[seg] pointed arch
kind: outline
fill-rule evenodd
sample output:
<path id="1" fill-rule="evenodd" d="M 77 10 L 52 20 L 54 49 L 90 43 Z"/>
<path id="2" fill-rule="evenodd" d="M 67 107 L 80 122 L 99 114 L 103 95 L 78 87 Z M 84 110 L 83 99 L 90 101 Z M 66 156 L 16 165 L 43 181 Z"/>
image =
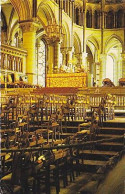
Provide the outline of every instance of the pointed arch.
<path id="1" fill-rule="evenodd" d="M 14 33 L 15 32 L 19 30 L 19 25 L 17 20 L 13 25 L 10 31 L 8 38 L 8 40 L 11 40 L 12 42 L 12 38 Z"/>
<path id="2" fill-rule="evenodd" d="M 105 53 L 107 53 L 110 48 L 114 46 L 119 42 L 122 46 L 122 51 L 123 49 L 123 44 L 124 46 L 122 39 L 118 36 L 114 34 L 113 35 L 109 37 L 105 43 Z M 115 39 L 117 42 L 117 43 L 114 41 Z M 110 42 L 110 46 L 109 44 Z"/>
<path id="3" fill-rule="evenodd" d="M 5 31 L 7 30 L 7 23 L 6 18 L 1 8 L 1 14 L 2 26 L 2 30 Z"/>
<path id="4" fill-rule="evenodd" d="M 62 47 L 70 47 L 70 33 L 68 24 L 67 24 L 64 20 L 62 24 L 63 38 Z"/>
<path id="5" fill-rule="evenodd" d="M 16 1 L 18 0 L 10 0 L 10 1 L 12 5 L 16 11 L 18 15 L 19 19 L 19 21 L 24 20 L 28 20 L 32 18 L 32 6 L 30 1 L 28 0 L 23 1 L 21 0 Z"/>
<path id="6" fill-rule="evenodd" d="M 105 10 L 107 12 L 111 12 L 109 11 L 114 12 L 114 8 L 111 6 L 107 6 Z"/>
<path id="7" fill-rule="evenodd" d="M 99 41 L 93 36 L 89 36 L 86 41 L 86 44 L 90 49 L 93 55 L 93 58 L 95 54 L 96 52 L 96 51 L 100 50 L 99 43 Z"/>
<path id="8" fill-rule="evenodd" d="M 77 54 L 82 52 L 81 46 L 81 42 L 79 37 L 77 33 L 75 31 L 74 36 L 74 45 L 75 53 Z"/>
<path id="9" fill-rule="evenodd" d="M 56 20 L 53 8 L 53 6 L 51 6 L 48 4 L 46 3 L 48 2 L 42 1 L 39 5 L 37 9 L 37 14 L 41 21 L 44 27 L 45 26 L 49 24 L 47 23 L 53 20 L 54 17 Z"/>

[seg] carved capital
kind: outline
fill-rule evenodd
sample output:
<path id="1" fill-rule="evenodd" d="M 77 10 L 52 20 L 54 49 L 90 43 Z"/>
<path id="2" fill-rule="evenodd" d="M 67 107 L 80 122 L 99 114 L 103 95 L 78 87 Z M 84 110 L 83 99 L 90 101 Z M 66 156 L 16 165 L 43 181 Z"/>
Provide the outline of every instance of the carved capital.
<path id="1" fill-rule="evenodd" d="M 30 21 L 32 22 L 28 21 L 30 22 L 21 22 L 20 24 L 21 30 L 22 28 L 23 33 L 28 32 L 36 32 L 37 28 L 38 30 L 39 25 L 37 23 Z"/>

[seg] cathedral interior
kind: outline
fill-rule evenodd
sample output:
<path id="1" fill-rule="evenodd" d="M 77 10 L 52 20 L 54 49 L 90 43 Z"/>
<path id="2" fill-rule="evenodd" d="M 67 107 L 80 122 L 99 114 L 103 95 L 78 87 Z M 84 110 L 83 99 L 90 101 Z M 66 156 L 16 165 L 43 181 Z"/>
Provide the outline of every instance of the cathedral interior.
<path id="1" fill-rule="evenodd" d="M 0 110 L 1 120 L 0 137 L 1 151 L 0 155 L 1 161 L 1 170 L 0 174 L 1 184 L 0 190 L 2 194 L 16 193 L 23 194 L 105 194 L 124 194 L 125 190 L 125 79 L 125 0 L 1 0 L 0 4 L 1 10 L 1 57 L 0 72 L 1 82 L 0 86 L 1 92 L 0 98 L 1 112 Z"/>

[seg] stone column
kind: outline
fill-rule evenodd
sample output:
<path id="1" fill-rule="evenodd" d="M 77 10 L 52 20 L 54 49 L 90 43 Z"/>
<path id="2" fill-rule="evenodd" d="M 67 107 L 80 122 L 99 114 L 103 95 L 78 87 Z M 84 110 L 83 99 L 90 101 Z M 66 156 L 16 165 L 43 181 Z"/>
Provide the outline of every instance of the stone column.
<path id="1" fill-rule="evenodd" d="M 81 53 L 79 53 L 79 63 L 81 66 L 82 69 L 84 65 L 83 64 L 83 52 Z"/>
<path id="2" fill-rule="evenodd" d="M 60 58 L 60 42 L 56 41 L 54 47 L 54 65 L 53 69 L 55 73 L 58 73 L 59 66 Z"/>
<path id="3" fill-rule="evenodd" d="M 103 54 L 104 52 L 104 36 L 105 22 L 105 0 L 102 0 L 101 3 L 101 52 L 99 53 Z M 102 57 L 101 56 L 101 58 L 102 58 Z"/>
<path id="4" fill-rule="evenodd" d="M 70 35 L 71 35 L 70 42 L 70 46 L 73 47 L 73 41 L 74 43 L 73 38 L 73 24 L 75 21 L 75 11 L 74 0 L 71 0 L 73 1 L 69 0 L 71 1 L 71 17 L 72 21 L 71 20 L 72 24 L 71 22 Z"/>
<path id="5" fill-rule="evenodd" d="M 72 4 L 71 0 L 69 1 L 69 5 L 70 9 L 69 8 L 70 11 L 69 16 L 72 17 Z"/>
<path id="6" fill-rule="evenodd" d="M 68 48 L 67 53 L 67 60 L 70 61 L 72 60 L 72 48 Z"/>
<path id="7" fill-rule="evenodd" d="M 68 65 L 66 63 L 66 51 L 64 50 L 62 51 L 63 57 L 63 66 L 64 66 Z"/>
<path id="8" fill-rule="evenodd" d="M 66 13 L 66 0 L 65 1 L 65 6 L 64 10 Z"/>
<path id="9" fill-rule="evenodd" d="M 28 83 L 33 84 L 34 84 L 36 73 L 35 75 L 36 65 L 35 57 L 36 55 L 36 31 L 38 27 L 38 23 L 37 25 L 36 23 L 31 21 L 32 22 L 21 22 L 20 25 L 21 29 L 22 27 L 23 37 L 23 48 L 27 50 L 26 68 L 26 74 L 28 77 Z"/>
<path id="10" fill-rule="evenodd" d="M 7 70 L 8 72 L 7 68 L 8 60 L 7 54 L 5 54 L 4 63 L 5 75 L 5 89 L 7 89 Z"/>
<path id="11" fill-rule="evenodd" d="M 106 61 L 107 55 L 105 54 L 100 54 L 100 74 L 99 78 L 100 76 L 99 86 L 102 86 L 102 82 L 106 75 Z"/>
<path id="12" fill-rule="evenodd" d="M 70 11 L 69 6 L 69 0 L 67 0 L 67 13 L 69 16 L 69 9 Z"/>
<path id="13" fill-rule="evenodd" d="M 96 62 L 93 62 L 93 81 L 96 81 Z"/>
<path id="14" fill-rule="evenodd" d="M 118 77 L 119 63 L 119 59 L 114 61 L 116 62 L 115 63 L 113 69 L 113 76 L 114 80 L 113 81 L 115 86 L 119 85 L 118 84 Z"/>
<path id="15" fill-rule="evenodd" d="M 82 70 L 83 68 L 86 73 L 87 71 L 87 65 L 86 60 L 87 56 L 86 49 L 86 0 L 84 0 L 83 3 L 83 47 L 81 55 L 82 61 L 81 66 Z"/>
<path id="16" fill-rule="evenodd" d="M 85 71 L 86 73 L 88 69 L 87 68 L 87 57 L 88 53 L 84 52 L 82 54 L 82 59 L 83 57 L 82 63 L 83 67 L 82 67 Z"/>
<path id="17" fill-rule="evenodd" d="M 87 0 L 83 1 L 83 53 L 86 53 L 86 1 Z"/>
<path id="18" fill-rule="evenodd" d="M 125 78 L 125 52 L 121 54 L 122 60 L 122 78 Z"/>
<path id="19" fill-rule="evenodd" d="M 72 47 L 68 47 L 70 48 L 67 48 L 67 63 L 69 67 L 70 65 L 70 69 L 73 69 L 72 60 L 73 58 Z"/>
<path id="20" fill-rule="evenodd" d="M 48 73 L 51 74 L 53 73 L 54 63 L 54 48 L 53 44 L 48 44 L 48 59 L 47 63 L 48 69 Z"/>

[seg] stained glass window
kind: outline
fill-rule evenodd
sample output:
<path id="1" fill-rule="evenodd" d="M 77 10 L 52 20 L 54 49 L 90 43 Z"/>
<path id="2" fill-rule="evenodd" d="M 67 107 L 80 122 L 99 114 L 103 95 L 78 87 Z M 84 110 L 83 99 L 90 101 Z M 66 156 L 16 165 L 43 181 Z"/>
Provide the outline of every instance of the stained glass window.
<path id="1" fill-rule="evenodd" d="M 108 78 L 112 81 L 114 81 L 114 74 L 113 76 L 114 72 L 113 74 L 114 68 L 114 62 L 113 58 L 109 55 L 107 57 L 106 70 L 106 78 Z"/>
<path id="2" fill-rule="evenodd" d="M 46 75 L 45 77 L 46 71 L 46 46 L 43 40 L 40 40 L 39 44 L 37 45 L 36 52 L 36 76 L 37 74 L 36 79 L 36 84 L 40 85 L 41 86 L 45 87 L 45 81 Z"/>

